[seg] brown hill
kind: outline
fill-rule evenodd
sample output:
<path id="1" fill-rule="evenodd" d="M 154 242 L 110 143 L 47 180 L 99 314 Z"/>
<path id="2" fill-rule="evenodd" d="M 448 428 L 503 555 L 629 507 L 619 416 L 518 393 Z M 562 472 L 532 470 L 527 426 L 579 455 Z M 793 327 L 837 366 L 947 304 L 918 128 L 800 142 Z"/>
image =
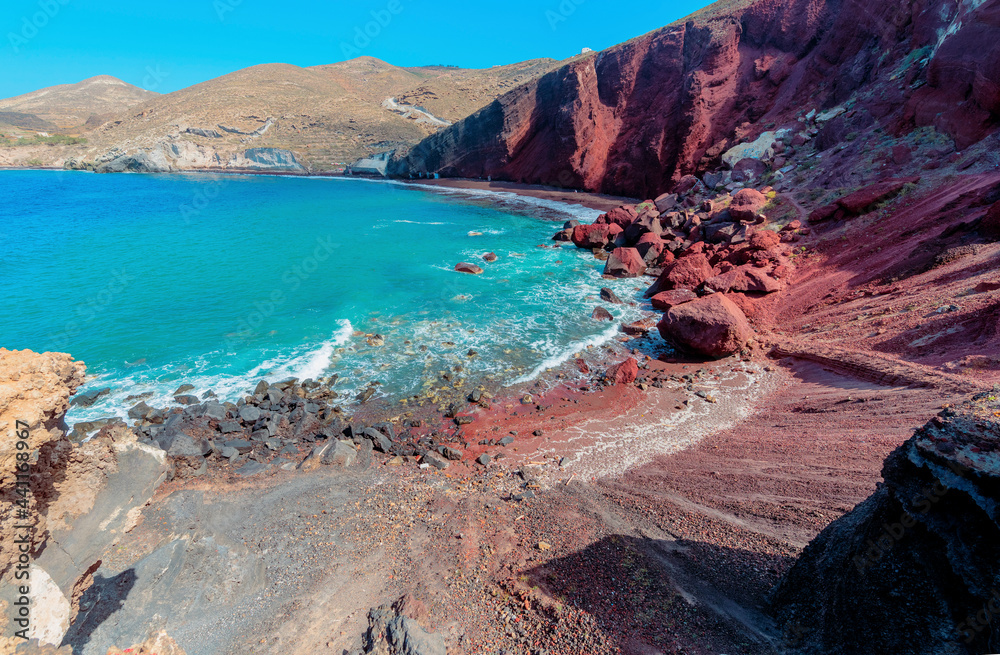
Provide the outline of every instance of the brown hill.
<path id="1" fill-rule="evenodd" d="M 45 129 L 65 131 L 80 130 L 92 116 L 119 112 L 139 103 L 153 99 L 159 94 L 136 87 L 111 76 L 103 75 L 87 79 L 75 84 L 67 84 L 45 88 L 15 97 L 0 100 L 0 122 L 30 130 Z"/>
<path id="2" fill-rule="evenodd" d="M 399 68 L 369 56 L 344 62 L 307 68 L 284 64 L 267 64 L 250 67 L 173 93 L 157 97 L 117 115 L 88 135 L 91 143 L 82 158 L 99 162 L 140 151 L 165 153 L 161 162 L 173 168 L 227 168 L 249 148 L 268 148 L 292 151 L 307 168 L 325 171 L 361 158 L 402 146 L 411 146 L 454 120 L 460 120 L 503 93 L 559 66 L 555 60 L 538 60 L 481 70 L 440 67 Z M 411 105 L 420 105 L 421 109 L 412 112 Z M 383 106 L 394 99 L 395 106 Z"/>

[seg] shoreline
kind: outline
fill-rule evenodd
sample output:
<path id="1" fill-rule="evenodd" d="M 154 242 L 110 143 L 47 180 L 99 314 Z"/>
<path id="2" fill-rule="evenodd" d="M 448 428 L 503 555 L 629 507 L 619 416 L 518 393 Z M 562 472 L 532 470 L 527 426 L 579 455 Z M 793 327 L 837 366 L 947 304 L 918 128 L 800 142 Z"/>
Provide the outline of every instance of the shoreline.
<path id="1" fill-rule="evenodd" d="M 207 168 L 162 172 L 123 173 L 130 174 L 167 175 L 178 174 L 200 174 L 246 176 L 260 176 L 352 179 L 409 185 L 515 194 L 522 197 L 545 200 L 572 205 L 579 205 L 586 208 L 606 212 L 621 205 L 639 203 L 640 199 L 570 189 L 503 181 L 490 181 L 468 178 L 413 179 L 381 177 L 357 174 L 347 175 L 339 172 L 267 171 L 244 169 L 216 169 Z M 0 169 L 14 171 L 94 172 L 94 171 L 48 167 L 28 167 L 6 166 Z"/>
<path id="2" fill-rule="evenodd" d="M 397 180 L 409 184 L 424 186 L 511 193 L 522 196 L 569 204 L 581 205 L 587 208 L 605 212 L 625 204 L 633 204 L 642 201 L 638 199 L 544 186 L 502 181 L 489 181 L 465 178 L 443 178 L 439 179 L 410 180 L 402 179 Z"/>

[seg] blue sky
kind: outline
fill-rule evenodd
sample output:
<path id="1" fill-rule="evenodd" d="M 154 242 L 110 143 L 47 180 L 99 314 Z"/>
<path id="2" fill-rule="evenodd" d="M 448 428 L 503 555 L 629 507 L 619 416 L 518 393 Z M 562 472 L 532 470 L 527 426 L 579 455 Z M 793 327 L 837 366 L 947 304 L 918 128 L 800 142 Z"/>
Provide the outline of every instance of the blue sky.
<path id="1" fill-rule="evenodd" d="M 338 0 L 29 0 L 2 0 L 0 11 L 0 99 L 57 84 L 75 82 L 99 74 L 111 74 L 130 83 L 159 92 L 169 92 L 255 64 L 279 62 L 307 66 L 341 61 L 358 54 L 371 55 L 397 65 L 449 64 L 480 68 L 540 57 L 567 58 L 587 47 L 599 50 L 653 30 L 709 4 L 709 0 L 507 0 L 503 2 L 384 0 L 350 3 Z"/>

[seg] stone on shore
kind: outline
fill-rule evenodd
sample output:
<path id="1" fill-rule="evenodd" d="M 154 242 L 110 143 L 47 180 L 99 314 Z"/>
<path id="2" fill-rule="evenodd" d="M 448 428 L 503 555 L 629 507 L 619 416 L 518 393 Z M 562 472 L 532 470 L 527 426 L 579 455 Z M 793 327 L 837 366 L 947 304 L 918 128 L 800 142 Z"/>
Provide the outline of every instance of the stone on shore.
<path id="1" fill-rule="evenodd" d="M 690 290 L 686 289 L 678 289 L 676 290 L 662 292 L 655 295 L 651 298 L 651 303 L 654 308 L 663 311 L 667 311 L 672 307 L 698 298 L 697 294 Z"/>
<path id="2" fill-rule="evenodd" d="M 622 362 L 609 368 L 605 374 L 605 379 L 608 383 L 616 385 L 625 385 L 632 384 L 635 380 L 638 374 L 638 365 L 636 360 L 631 357 Z"/>
<path id="3" fill-rule="evenodd" d="M 662 337 L 684 349 L 702 355 L 714 358 L 721 358 L 740 352 L 752 335 L 752 330 L 743 312 L 730 300 L 721 294 L 717 293 L 670 308 L 657 326 Z"/>
<path id="4" fill-rule="evenodd" d="M 625 304 L 611 289 L 607 288 L 601 288 L 600 295 L 601 299 L 612 304 Z"/>
<path id="5" fill-rule="evenodd" d="M 71 405 L 86 408 L 94 405 L 97 401 L 111 393 L 111 388 L 103 388 L 79 394 L 72 398 Z"/>
<path id="6" fill-rule="evenodd" d="M 572 241 L 577 247 L 586 249 L 603 248 L 607 245 L 614 242 L 615 238 L 622 232 L 623 228 L 616 224 L 600 224 L 596 223 L 591 225 L 579 225 L 573 229 Z"/>
<path id="7" fill-rule="evenodd" d="M 596 307 L 592 312 L 591 316 L 594 320 L 601 321 L 613 321 L 614 319 L 613 315 L 606 309 L 602 307 Z"/>
<path id="8" fill-rule="evenodd" d="M 637 277 L 643 274 L 646 269 L 646 264 L 636 248 L 616 248 L 611 254 L 606 264 L 603 275 L 619 278 L 626 278 Z"/>
<path id="9" fill-rule="evenodd" d="M 698 253 L 694 253 L 682 257 L 664 268 L 659 278 L 646 292 L 647 298 L 663 291 L 682 289 L 694 290 L 716 274 L 705 255 Z"/>

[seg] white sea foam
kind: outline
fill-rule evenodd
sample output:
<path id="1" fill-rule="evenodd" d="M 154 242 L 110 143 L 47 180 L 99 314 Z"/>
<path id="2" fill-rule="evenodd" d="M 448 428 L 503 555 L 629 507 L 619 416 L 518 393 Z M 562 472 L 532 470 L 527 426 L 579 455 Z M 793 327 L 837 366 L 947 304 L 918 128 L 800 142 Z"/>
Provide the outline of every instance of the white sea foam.
<path id="1" fill-rule="evenodd" d="M 413 224 L 424 225 L 449 225 L 453 223 L 443 222 L 417 221 L 408 220 L 404 220 L 392 220 L 393 223 Z"/>
<path id="2" fill-rule="evenodd" d="M 576 354 L 584 351 L 589 347 L 598 347 L 614 339 L 619 334 L 618 325 L 614 324 L 602 333 L 586 339 L 572 342 L 559 352 L 545 359 L 529 373 L 513 380 L 508 384 L 513 385 L 532 381 L 546 371 L 556 367 L 566 362 Z"/>
<path id="3" fill-rule="evenodd" d="M 294 351 L 287 356 L 268 357 L 243 374 L 209 374 L 203 373 L 226 354 L 219 352 L 206 353 L 190 364 L 189 371 L 178 376 L 174 366 L 163 369 L 144 368 L 124 377 L 118 371 L 95 377 L 86 388 L 112 387 L 112 393 L 90 408 L 72 408 L 68 415 L 69 424 L 113 416 L 126 418 L 128 408 L 137 401 L 127 401 L 128 396 L 149 393 L 153 394 L 145 402 L 158 407 L 174 405 L 173 392 L 181 382 L 192 384 L 195 388 L 191 393 L 202 394 L 211 389 L 220 401 L 234 401 L 250 392 L 256 383 L 262 379 L 272 382 L 294 376 L 301 380 L 321 377 L 331 364 L 331 359 L 336 349 L 349 341 L 353 332 L 353 327 L 349 320 L 341 319 L 331 338 L 305 351 Z"/>
<path id="4" fill-rule="evenodd" d="M 276 369 L 273 373 L 279 376 L 287 372 L 289 377 L 295 377 L 301 380 L 318 378 L 331 366 L 331 358 L 336 348 L 348 342 L 353 332 L 353 327 L 349 320 L 343 319 L 339 321 L 340 327 L 334 333 L 330 339 L 325 341 L 316 349 L 292 360 Z"/>

